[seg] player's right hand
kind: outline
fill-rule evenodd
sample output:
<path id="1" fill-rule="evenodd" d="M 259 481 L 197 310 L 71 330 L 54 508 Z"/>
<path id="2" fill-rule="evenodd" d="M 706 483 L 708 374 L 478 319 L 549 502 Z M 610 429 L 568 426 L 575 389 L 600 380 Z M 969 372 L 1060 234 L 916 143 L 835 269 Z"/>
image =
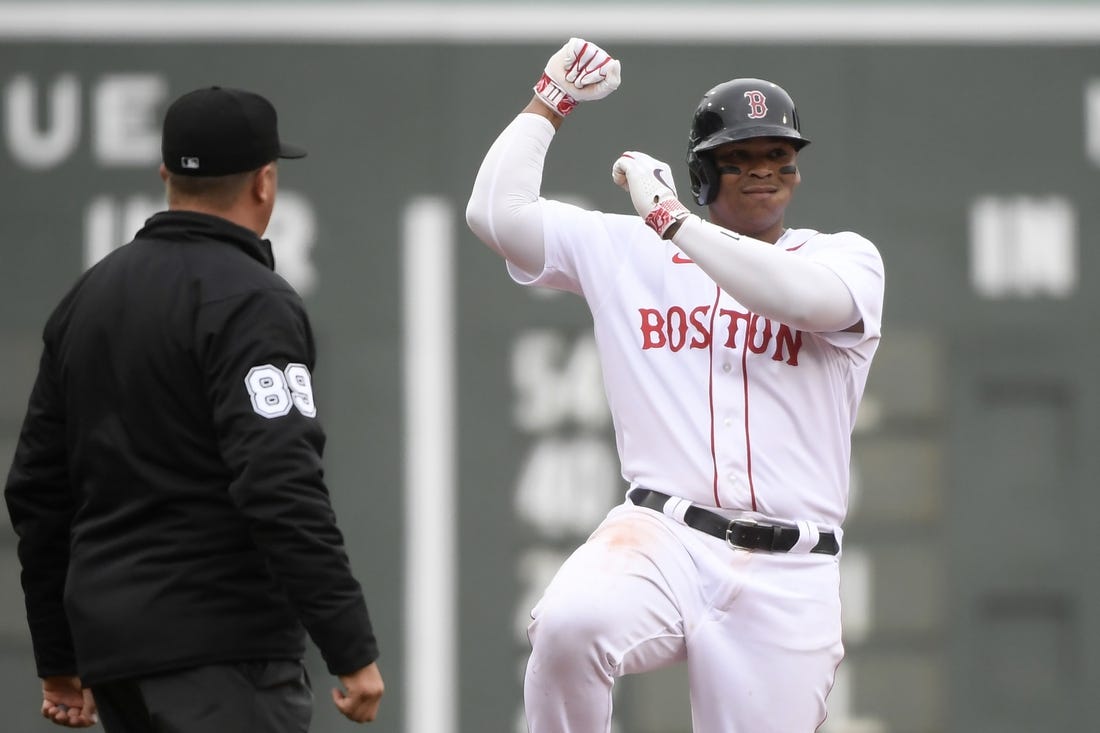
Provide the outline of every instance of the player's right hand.
<path id="1" fill-rule="evenodd" d="M 564 117 L 572 111 L 578 102 L 602 99 L 618 88 L 621 80 L 621 64 L 600 47 L 583 39 L 573 37 L 549 59 L 542 75 L 533 89 L 539 99 L 558 115 Z"/>
<path id="2" fill-rule="evenodd" d="M 345 689 L 332 688 L 332 697 L 335 704 L 342 714 L 350 720 L 360 723 L 373 721 L 376 717 L 381 698 L 384 692 L 384 683 L 376 662 L 347 675 L 340 675 L 339 679 Z"/>

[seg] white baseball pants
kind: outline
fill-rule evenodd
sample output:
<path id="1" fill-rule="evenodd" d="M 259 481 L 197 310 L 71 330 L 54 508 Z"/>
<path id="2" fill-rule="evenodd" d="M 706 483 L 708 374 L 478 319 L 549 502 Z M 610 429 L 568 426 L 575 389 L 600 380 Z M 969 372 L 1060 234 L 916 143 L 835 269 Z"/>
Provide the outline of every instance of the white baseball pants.
<path id="1" fill-rule="evenodd" d="M 613 683 L 618 676 L 649 671 L 687 660 L 694 733 L 814 733 L 826 716 L 826 699 L 842 656 L 838 558 L 829 555 L 750 552 L 732 548 L 720 540 L 629 502 L 613 508 L 591 537 L 566 560 L 533 610 L 528 632 L 532 647 L 524 684 L 525 710 L 530 733 L 609 733 L 611 725 Z"/>

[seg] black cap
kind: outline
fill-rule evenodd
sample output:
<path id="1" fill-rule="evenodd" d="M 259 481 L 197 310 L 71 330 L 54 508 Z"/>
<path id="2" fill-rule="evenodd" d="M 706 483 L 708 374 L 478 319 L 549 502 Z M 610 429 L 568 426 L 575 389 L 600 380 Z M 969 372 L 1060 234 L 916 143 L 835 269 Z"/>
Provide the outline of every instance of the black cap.
<path id="1" fill-rule="evenodd" d="M 300 158 L 306 156 L 306 150 L 280 142 L 277 127 L 277 114 L 272 104 L 262 96 L 248 91 L 214 86 L 189 92 L 176 99 L 167 109 L 163 125 L 162 154 L 165 167 L 173 173 L 186 176 L 218 176 L 255 170 L 279 158 Z"/>

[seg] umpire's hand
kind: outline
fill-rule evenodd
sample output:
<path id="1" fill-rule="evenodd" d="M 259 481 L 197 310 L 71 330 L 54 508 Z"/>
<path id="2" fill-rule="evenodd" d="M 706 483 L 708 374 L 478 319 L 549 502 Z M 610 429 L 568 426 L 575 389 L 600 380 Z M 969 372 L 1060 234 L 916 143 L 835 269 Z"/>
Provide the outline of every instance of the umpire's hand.
<path id="1" fill-rule="evenodd" d="M 90 690 L 83 687 L 79 678 L 75 676 L 59 676 L 46 676 L 42 680 L 43 699 L 41 710 L 43 717 L 60 726 L 76 728 L 87 728 L 98 722 L 98 717 L 94 700 Z"/>
<path id="2" fill-rule="evenodd" d="M 384 692 L 384 683 L 377 663 L 373 663 L 351 674 L 338 676 L 345 689 L 333 688 L 332 693 L 334 703 L 343 715 L 352 721 L 360 723 L 373 721 L 376 717 L 381 698 Z"/>

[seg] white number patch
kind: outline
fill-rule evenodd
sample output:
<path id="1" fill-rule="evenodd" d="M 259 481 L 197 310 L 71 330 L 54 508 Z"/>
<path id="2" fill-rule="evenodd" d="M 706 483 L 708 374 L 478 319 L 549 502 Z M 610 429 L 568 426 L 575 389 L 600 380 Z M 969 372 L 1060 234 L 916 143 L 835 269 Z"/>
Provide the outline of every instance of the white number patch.
<path id="1" fill-rule="evenodd" d="M 249 393 L 254 411 L 263 417 L 269 419 L 287 415 L 293 407 L 306 417 L 314 418 L 317 413 L 314 399 L 310 372 L 304 364 L 291 363 L 282 371 L 269 364 L 252 367 L 244 380 Z"/>

